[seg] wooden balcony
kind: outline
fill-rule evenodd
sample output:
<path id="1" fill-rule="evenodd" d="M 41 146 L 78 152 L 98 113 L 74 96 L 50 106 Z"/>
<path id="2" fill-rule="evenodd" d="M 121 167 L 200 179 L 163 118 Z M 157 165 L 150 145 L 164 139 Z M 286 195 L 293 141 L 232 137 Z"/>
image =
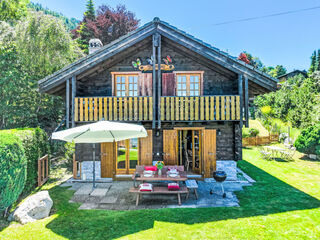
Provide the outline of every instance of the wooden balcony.
<path id="1" fill-rule="evenodd" d="M 89 122 L 101 120 L 101 119 L 113 121 L 152 121 L 153 117 L 153 101 L 152 97 L 75 97 L 75 107 L 74 118 L 75 122 Z"/>
<path id="2" fill-rule="evenodd" d="M 210 96 L 188 97 L 161 97 L 161 121 L 240 121 L 240 96 L 235 95 L 233 96 Z"/>

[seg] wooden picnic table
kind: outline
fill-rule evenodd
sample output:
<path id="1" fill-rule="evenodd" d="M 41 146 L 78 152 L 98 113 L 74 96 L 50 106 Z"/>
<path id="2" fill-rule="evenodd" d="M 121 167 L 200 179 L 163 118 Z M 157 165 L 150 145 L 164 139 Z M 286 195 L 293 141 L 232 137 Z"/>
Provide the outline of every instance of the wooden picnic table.
<path id="1" fill-rule="evenodd" d="M 158 181 L 159 182 L 163 181 L 164 182 L 168 181 L 171 182 L 178 182 L 176 183 L 182 182 L 188 180 L 186 171 L 180 171 L 185 169 L 182 168 L 178 169 L 179 175 L 176 177 L 171 177 L 167 175 L 168 167 L 168 166 L 164 169 L 162 169 L 162 174 L 158 176 L 158 172 L 155 172 L 153 176 L 148 177 L 144 176 L 144 167 L 139 166 L 133 176 L 133 179 L 137 181 L 146 182 Z M 129 192 L 138 194 L 137 195 L 136 204 L 138 207 L 139 201 L 143 194 L 177 194 L 178 198 L 178 202 L 180 206 L 181 204 L 181 199 L 180 194 L 188 194 L 188 188 L 183 186 L 178 190 L 168 190 L 168 186 L 154 186 L 153 191 L 151 192 L 141 192 L 140 193 L 139 188 L 133 187 L 135 188 L 130 188 Z"/>

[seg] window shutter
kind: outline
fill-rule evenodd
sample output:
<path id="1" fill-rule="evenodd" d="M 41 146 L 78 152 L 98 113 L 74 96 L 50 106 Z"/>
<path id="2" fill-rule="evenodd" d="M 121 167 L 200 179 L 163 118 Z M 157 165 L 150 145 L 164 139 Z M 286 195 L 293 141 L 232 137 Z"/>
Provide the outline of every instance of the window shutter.
<path id="1" fill-rule="evenodd" d="M 175 96 L 176 88 L 175 74 L 173 73 L 163 73 L 162 76 L 162 96 Z"/>
<path id="2" fill-rule="evenodd" d="M 152 73 L 141 73 L 139 77 L 140 82 L 139 87 L 140 96 L 152 96 L 152 89 L 153 91 L 152 84 Z"/>

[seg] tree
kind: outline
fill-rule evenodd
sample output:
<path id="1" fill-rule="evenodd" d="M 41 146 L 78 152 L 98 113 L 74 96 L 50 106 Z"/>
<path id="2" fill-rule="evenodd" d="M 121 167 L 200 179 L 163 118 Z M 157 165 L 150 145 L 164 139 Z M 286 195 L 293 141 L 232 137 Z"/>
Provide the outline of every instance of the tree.
<path id="1" fill-rule="evenodd" d="M 285 67 L 282 66 L 284 65 L 277 65 L 275 68 L 271 67 L 268 68 L 267 73 L 272 76 L 272 77 L 277 78 L 282 75 L 286 74 L 287 71 Z"/>
<path id="2" fill-rule="evenodd" d="M 29 2 L 29 0 L 1 0 L 0 3 L 0 21 L 5 21 L 12 22 L 16 20 L 18 20 L 27 15 L 27 5 Z"/>
<path id="3" fill-rule="evenodd" d="M 318 55 L 317 54 L 316 68 L 317 71 L 320 71 L 320 50 L 319 48 L 317 53 Z"/>
<path id="4" fill-rule="evenodd" d="M 314 51 L 311 57 L 311 64 L 309 70 L 309 74 L 312 74 L 316 69 L 316 64 L 317 60 L 316 55 L 316 51 Z"/>
<path id="5" fill-rule="evenodd" d="M 95 10 L 93 0 L 88 0 L 86 6 L 87 9 L 85 13 L 84 14 L 86 20 L 91 20 L 92 22 L 95 18 Z"/>
<path id="6" fill-rule="evenodd" d="M 40 12 L 33 12 L 25 21 L 17 25 L 16 28 L 17 35 L 16 42 L 17 50 L 21 60 L 32 79 L 31 80 L 36 81 L 60 69 L 83 55 L 75 41 L 73 41 L 70 35 L 67 31 L 61 20 L 49 15 L 46 15 Z"/>
<path id="7" fill-rule="evenodd" d="M 109 43 L 114 40 L 124 35 L 133 30 L 137 29 L 140 20 L 136 18 L 134 13 L 128 11 L 124 5 L 119 5 L 114 9 L 107 5 L 103 5 L 98 8 L 96 17 L 94 20 L 86 19 L 86 22 L 80 24 L 77 31 L 73 31 L 75 37 L 80 38 L 82 43 L 82 49 L 85 49 L 86 52 L 88 48 L 88 43 L 91 38 L 97 38 L 101 40 L 104 45 Z M 86 35 L 83 34 L 86 33 Z"/>
<path id="8" fill-rule="evenodd" d="M 82 55 L 81 51 L 66 30 L 62 22 L 56 18 L 42 13 L 34 12 L 21 22 L 14 28 L 4 23 L 0 24 L 0 29 L 6 29 L 5 34 L 0 30 L 0 46 L 0 94 L 2 101 L 0 101 L 0 128 L 31 127 L 39 126 L 47 130 L 53 129 L 56 124 L 53 120 L 60 121 L 63 115 L 63 102 L 61 98 L 38 93 L 38 88 L 37 81 L 70 63 Z"/>
<path id="9" fill-rule="evenodd" d="M 95 12 L 94 5 L 92 0 L 88 0 L 86 6 L 86 11 L 84 12 L 84 16 L 82 21 L 81 21 L 76 29 L 72 31 L 74 38 L 76 38 L 79 45 L 82 50 L 86 53 L 88 53 L 88 44 L 90 39 L 94 37 L 94 33 L 90 30 L 88 29 L 87 25 L 88 21 L 94 21 L 95 19 Z"/>

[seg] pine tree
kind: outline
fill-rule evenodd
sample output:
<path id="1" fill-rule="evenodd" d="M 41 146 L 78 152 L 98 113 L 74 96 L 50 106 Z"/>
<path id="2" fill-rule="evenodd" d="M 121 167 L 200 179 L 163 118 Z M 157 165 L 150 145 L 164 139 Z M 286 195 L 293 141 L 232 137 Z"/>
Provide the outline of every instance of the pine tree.
<path id="1" fill-rule="evenodd" d="M 315 70 L 318 71 L 320 71 L 320 49 L 318 49 L 318 53 L 317 57 L 316 68 Z"/>
<path id="2" fill-rule="evenodd" d="M 88 20 L 88 19 L 93 21 L 94 19 L 95 21 L 95 10 L 93 0 L 88 0 L 86 6 L 87 9 L 85 13 L 84 14 L 84 21 Z"/>
<path id="3" fill-rule="evenodd" d="M 313 73 L 316 69 L 317 59 L 316 55 L 316 51 L 314 51 L 311 57 L 311 64 L 309 70 L 309 74 Z"/>

